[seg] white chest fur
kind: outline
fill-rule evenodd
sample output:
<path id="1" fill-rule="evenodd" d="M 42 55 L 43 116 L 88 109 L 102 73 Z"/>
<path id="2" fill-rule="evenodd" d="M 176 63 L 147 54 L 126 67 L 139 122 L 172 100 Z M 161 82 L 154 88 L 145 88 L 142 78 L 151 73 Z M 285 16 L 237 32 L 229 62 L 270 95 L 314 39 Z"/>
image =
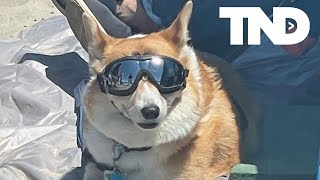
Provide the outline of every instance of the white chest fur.
<path id="1" fill-rule="evenodd" d="M 128 173 L 129 179 L 149 179 L 153 177 L 152 179 L 166 179 L 166 174 L 164 170 L 163 166 L 161 162 L 160 155 L 158 152 L 156 146 L 151 149 L 146 151 L 138 151 L 124 152 L 121 157 L 116 163 L 119 168 L 124 172 Z M 113 140 L 107 138 L 101 133 L 96 130 L 90 125 L 84 129 L 84 142 L 85 146 L 96 161 L 100 163 L 109 165 L 113 167 L 113 161 L 112 157 L 114 142 Z"/>

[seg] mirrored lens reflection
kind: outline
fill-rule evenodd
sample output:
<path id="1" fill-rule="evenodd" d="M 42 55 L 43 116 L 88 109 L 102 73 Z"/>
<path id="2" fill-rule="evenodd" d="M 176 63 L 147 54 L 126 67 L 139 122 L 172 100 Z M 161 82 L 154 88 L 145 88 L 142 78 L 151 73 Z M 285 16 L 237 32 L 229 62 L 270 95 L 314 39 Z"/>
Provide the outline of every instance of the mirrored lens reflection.
<path id="1" fill-rule="evenodd" d="M 162 75 L 163 77 L 164 70 L 164 66 L 165 62 L 162 58 L 156 57 L 152 58 L 149 62 L 148 60 L 148 64 L 146 68 L 153 76 L 153 77 L 157 82 L 159 85 L 160 83 Z"/>
<path id="2" fill-rule="evenodd" d="M 183 68 L 178 64 L 172 61 L 165 61 L 163 69 L 163 72 L 160 81 L 160 86 L 165 87 L 170 87 L 178 85 L 181 85 L 183 82 Z"/>
<path id="3" fill-rule="evenodd" d="M 108 88 L 116 90 L 128 90 L 132 85 L 136 79 L 138 74 L 140 70 L 144 69 L 148 70 L 159 85 L 163 87 L 170 87 L 180 85 L 184 82 L 183 73 L 183 67 L 177 63 L 171 60 L 164 60 L 160 58 L 155 57 L 150 60 L 145 60 L 141 61 L 135 60 L 128 60 L 119 62 L 113 65 L 107 73 L 106 76 L 108 80 Z"/>
<path id="4" fill-rule="evenodd" d="M 183 78 L 182 74 L 183 70 L 183 67 L 177 63 L 171 60 L 164 60 L 161 58 L 155 57 L 150 61 L 147 70 L 152 74 L 154 78 L 160 86 L 165 87 L 170 87 L 178 85 L 181 85 L 183 82 Z"/>
<path id="5" fill-rule="evenodd" d="M 111 67 L 111 68 L 108 75 L 107 74 L 109 88 L 111 88 L 115 90 L 126 90 L 130 88 L 135 79 L 137 75 L 140 70 L 140 65 L 138 61 L 128 60 L 129 61 L 125 61 L 117 63 Z"/>

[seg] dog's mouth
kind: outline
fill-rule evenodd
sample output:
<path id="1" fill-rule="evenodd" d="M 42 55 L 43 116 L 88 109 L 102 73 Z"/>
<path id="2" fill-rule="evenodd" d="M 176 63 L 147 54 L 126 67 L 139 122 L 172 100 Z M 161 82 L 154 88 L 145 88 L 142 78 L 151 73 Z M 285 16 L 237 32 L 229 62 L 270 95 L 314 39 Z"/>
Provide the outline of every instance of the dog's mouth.
<path id="1" fill-rule="evenodd" d="M 140 127 L 144 129 L 153 129 L 157 127 L 158 127 L 159 123 L 137 123 L 139 127 Z"/>

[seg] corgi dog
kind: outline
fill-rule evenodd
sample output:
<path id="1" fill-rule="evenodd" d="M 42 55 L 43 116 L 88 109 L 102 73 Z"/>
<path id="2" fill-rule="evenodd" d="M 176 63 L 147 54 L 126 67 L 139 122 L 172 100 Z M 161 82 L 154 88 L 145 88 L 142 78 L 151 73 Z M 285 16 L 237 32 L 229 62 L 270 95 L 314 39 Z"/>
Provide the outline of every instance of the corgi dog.
<path id="1" fill-rule="evenodd" d="M 90 57 L 89 68 L 92 74 L 92 78 L 86 86 L 83 97 L 85 117 L 83 124 L 83 135 L 85 148 L 95 160 L 86 164 L 84 179 L 103 179 L 106 171 L 112 174 L 106 176 L 110 178 L 113 173 L 124 177 L 129 180 L 180 180 L 189 179 L 210 180 L 229 173 L 233 165 L 239 163 L 242 151 L 257 151 L 257 128 L 259 116 L 258 109 L 249 94 L 241 85 L 238 78 L 233 78 L 235 72 L 228 68 L 218 65 L 207 66 L 204 62 L 199 59 L 194 49 L 189 45 L 188 24 L 191 16 L 193 5 L 192 1 L 188 1 L 172 24 L 167 28 L 160 31 L 146 35 L 134 35 L 128 38 L 115 38 L 105 33 L 91 16 L 85 13 L 82 17 L 86 36 L 88 43 L 88 52 Z M 247 120 L 246 129 L 242 133 L 237 121 L 238 113 L 229 95 L 230 93 L 242 108 Z M 220 73 L 218 67 L 227 76 L 229 87 L 224 87 L 224 80 Z"/>

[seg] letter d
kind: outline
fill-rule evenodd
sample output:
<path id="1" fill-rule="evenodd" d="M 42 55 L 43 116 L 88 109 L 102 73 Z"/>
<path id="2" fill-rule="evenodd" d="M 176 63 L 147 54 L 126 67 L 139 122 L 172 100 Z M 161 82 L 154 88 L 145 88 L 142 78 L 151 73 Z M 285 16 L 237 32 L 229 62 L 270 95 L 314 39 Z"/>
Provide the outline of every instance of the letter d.
<path id="1" fill-rule="evenodd" d="M 273 8 L 273 23 L 278 25 L 279 29 L 277 29 L 278 33 L 274 36 L 278 36 L 274 39 L 273 43 L 276 45 L 290 45 L 299 43 L 305 39 L 308 35 L 310 30 L 310 22 L 308 17 L 305 12 L 299 9 L 290 7 L 280 7 L 276 8 Z M 296 31 L 292 33 L 288 34 L 286 32 L 286 18 L 290 18 L 295 20 L 297 24 Z"/>

